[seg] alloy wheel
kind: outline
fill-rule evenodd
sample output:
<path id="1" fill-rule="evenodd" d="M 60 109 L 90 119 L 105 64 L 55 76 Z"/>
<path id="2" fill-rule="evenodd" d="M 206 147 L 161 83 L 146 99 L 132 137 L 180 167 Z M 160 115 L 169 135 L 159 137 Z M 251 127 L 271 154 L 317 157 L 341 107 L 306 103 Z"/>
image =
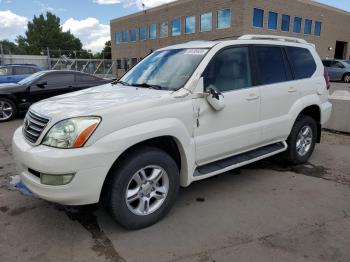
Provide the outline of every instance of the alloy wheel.
<path id="1" fill-rule="evenodd" d="M 310 126 L 305 126 L 303 127 L 302 127 L 298 135 L 297 141 L 296 144 L 296 149 L 298 153 L 300 156 L 304 156 L 310 151 L 312 143 L 313 138 L 313 134 L 312 130 Z"/>
<path id="2" fill-rule="evenodd" d="M 0 119 L 1 121 L 5 121 L 11 118 L 13 114 L 13 110 L 14 110 L 12 106 L 9 102 L 0 100 Z"/>

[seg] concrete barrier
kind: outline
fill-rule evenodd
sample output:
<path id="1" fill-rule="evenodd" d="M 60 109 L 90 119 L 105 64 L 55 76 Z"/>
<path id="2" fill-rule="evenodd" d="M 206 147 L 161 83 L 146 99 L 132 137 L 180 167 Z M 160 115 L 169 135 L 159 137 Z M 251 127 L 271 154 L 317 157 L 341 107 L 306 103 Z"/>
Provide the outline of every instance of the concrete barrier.
<path id="1" fill-rule="evenodd" d="M 329 99 L 333 106 L 332 114 L 331 115 L 330 119 L 323 128 L 329 129 L 335 131 L 350 133 L 350 92 L 348 91 L 339 90 L 334 92 L 333 92 Z"/>

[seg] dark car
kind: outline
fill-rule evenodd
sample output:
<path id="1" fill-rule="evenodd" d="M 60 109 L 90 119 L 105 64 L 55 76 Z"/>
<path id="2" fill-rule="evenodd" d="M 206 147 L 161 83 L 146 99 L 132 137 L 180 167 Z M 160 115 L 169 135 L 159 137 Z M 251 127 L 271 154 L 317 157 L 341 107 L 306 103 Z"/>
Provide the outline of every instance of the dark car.
<path id="1" fill-rule="evenodd" d="M 0 84 L 3 83 L 16 83 L 27 77 L 32 74 L 43 70 L 42 68 L 36 65 L 28 64 L 10 64 L 6 65 L 0 66 Z"/>
<path id="2" fill-rule="evenodd" d="M 324 60 L 322 61 L 325 67 L 327 68 L 329 76 L 331 81 L 342 81 L 346 83 L 350 83 L 350 63 L 349 63 L 345 60 L 332 60 L 328 59 L 330 60 Z"/>
<path id="3" fill-rule="evenodd" d="M 40 100 L 70 92 L 73 92 L 91 87 L 105 84 L 112 81 L 107 80 L 91 75 L 75 71 L 53 71 L 40 71 L 24 79 L 17 83 L 0 84 L 0 122 L 5 122 L 15 117 L 18 112 L 24 112 L 28 109 L 30 105 Z"/>

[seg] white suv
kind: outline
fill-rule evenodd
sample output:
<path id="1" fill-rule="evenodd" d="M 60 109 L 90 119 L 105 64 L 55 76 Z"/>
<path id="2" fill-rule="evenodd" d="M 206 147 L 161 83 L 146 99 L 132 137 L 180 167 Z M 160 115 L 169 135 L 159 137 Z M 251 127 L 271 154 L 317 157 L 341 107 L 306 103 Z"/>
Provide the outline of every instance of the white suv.
<path id="1" fill-rule="evenodd" d="M 237 40 L 221 41 L 198 41 L 167 47 L 156 51 L 145 58 L 117 82 L 45 100 L 32 105 L 25 118 L 23 126 L 16 130 L 13 140 L 13 151 L 22 181 L 33 193 L 44 199 L 67 205 L 85 205 L 101 201 L 107 205 L 113 217 L 126 228 L 133 229 L 149 226 L 163 217 L 173 205 L 179 190 L 179 186 L 187 187 L 194 181 L 204 179 L 267 157 L 283 152 L 286 158 L 293 164 L 305 163 L 313 152 L 315 144 L 320 141 L 321 126 L 329 119 L 332 107 L 328 100 L 328 77 L 314 46 L 301 39 L 269 36 L 243 36 Z"/>

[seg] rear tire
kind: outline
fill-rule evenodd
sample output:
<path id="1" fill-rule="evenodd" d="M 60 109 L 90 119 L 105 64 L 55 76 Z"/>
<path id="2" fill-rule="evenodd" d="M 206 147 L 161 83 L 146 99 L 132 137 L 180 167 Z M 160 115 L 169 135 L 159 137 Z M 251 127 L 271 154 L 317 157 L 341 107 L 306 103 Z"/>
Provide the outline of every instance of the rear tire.
<path id="1" fill-rule="evenodd" d="M 6 122 L 12 120 L 17 114 L 17 109 L 15 104 L 10 100 L 6 98 L 0 98 L 0 122 Z"/>
<path id="2" fill-rule="evenodd" d="M 312 118 L 308 116 L 301 115 L 297 119 L 287 140 L 288 148 L 285 153 L 285 157 L 288 162 L 292 164 L 303 164 L 307 162 L 312 154 L 315 147 L 317 135 L 317 126 L 316 121 Z"/>
<path id="3" fill-rule="evenodd" d="M 343 82 L 348 83 L 350 83 L 350 74 L 348 73 L 344 75 L 343 78 Z"/>
<path id="4" fill-rule="evenodd" d="M 150 226 L 164 217 L 169 211 L 175 202 L 179 189 L 179 170 L 174 160 L 165 152 L 157 148 L 149 147 L 140 147 L 128 154 L 112 171 L 108 195 L 109 210 L 114 219 L 125 228 L 134 230 Z"/>

